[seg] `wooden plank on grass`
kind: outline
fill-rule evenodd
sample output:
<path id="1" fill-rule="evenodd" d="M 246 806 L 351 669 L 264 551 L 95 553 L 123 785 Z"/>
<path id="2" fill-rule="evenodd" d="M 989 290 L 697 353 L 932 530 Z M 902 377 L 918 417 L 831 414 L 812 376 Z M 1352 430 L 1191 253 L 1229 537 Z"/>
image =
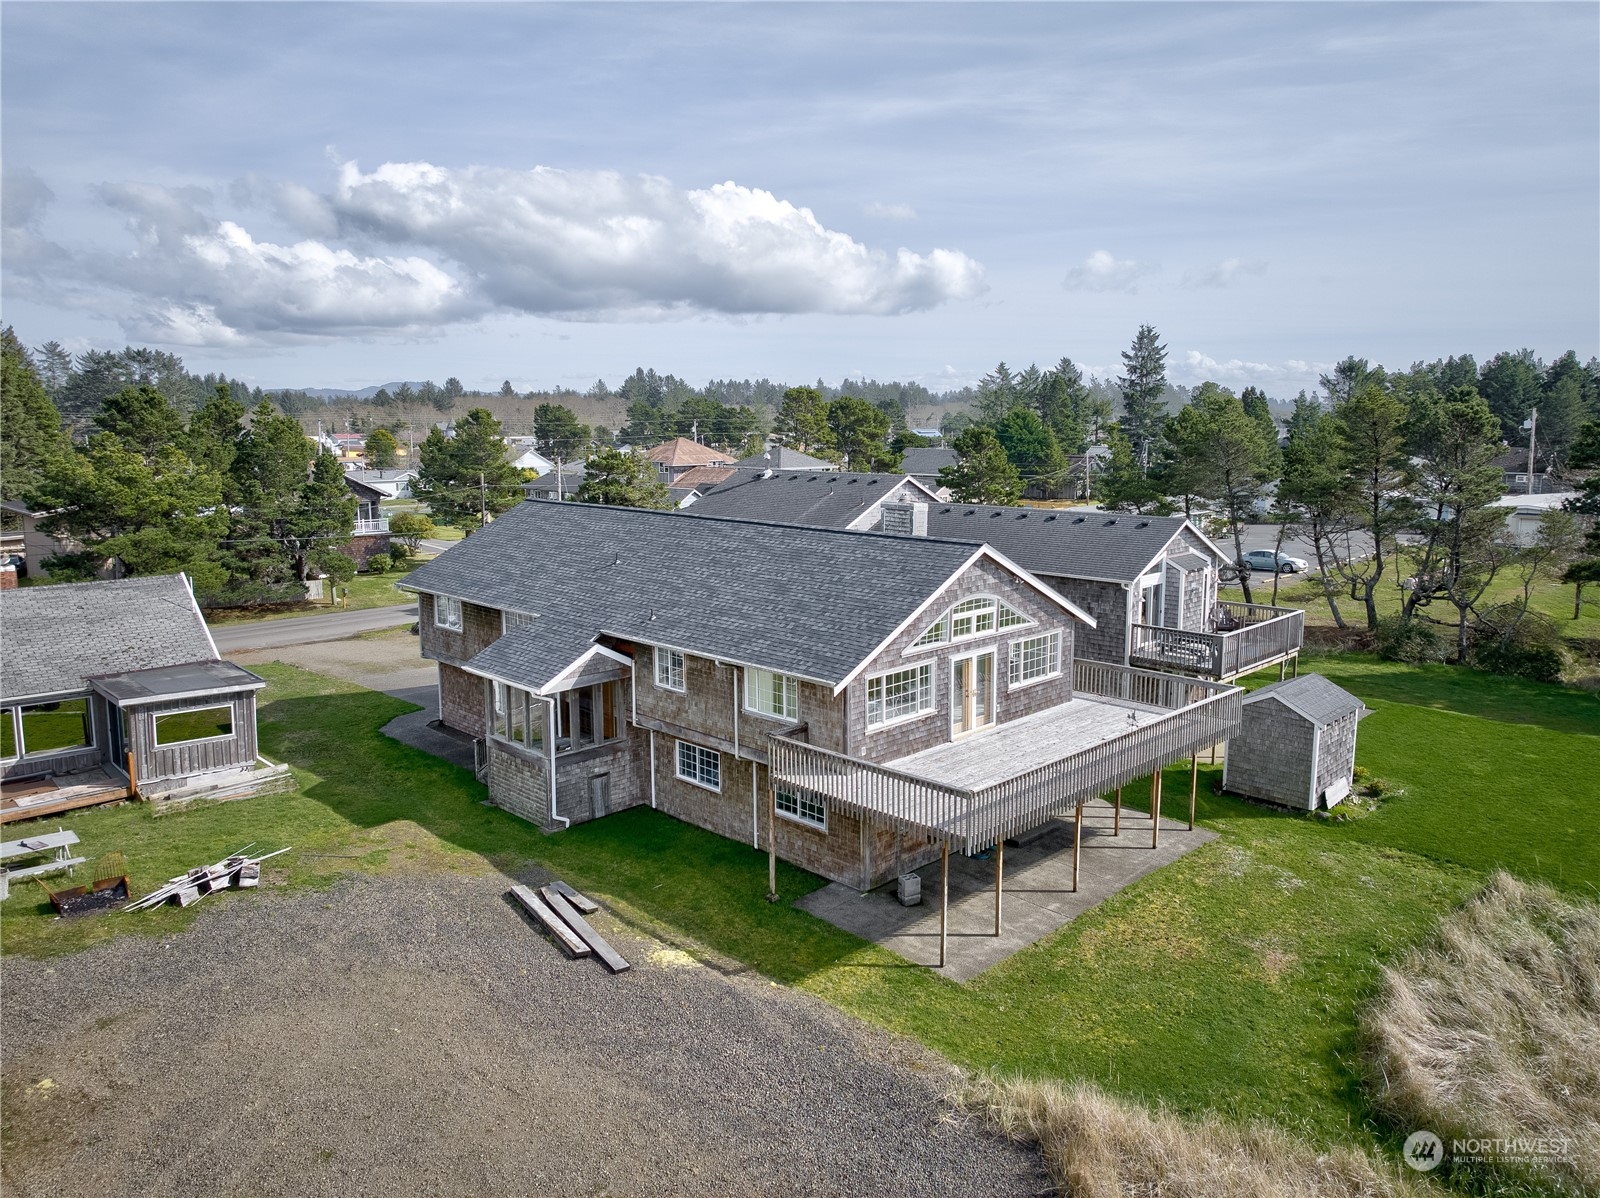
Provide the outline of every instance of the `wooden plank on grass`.
<path id="1" fill-rule="evenodd" d="M 561 894 L 549 886 L 543 886 L 539 892 L 550 906 L 589 946 L 611 972 L 620 973 L 630 968 L 630 964 L 610 946 L 567 901 Z"/>
<path id="2" fill-rule="evenodd" d="M 590 955 L 590 947 L 550 909 L 540 896 L 526 886 L 518 885 L 511 889 L 512 895 L 523 909 L 552 934 L 570 957 L 578 958 Z"/>
<path id="3" fill-rule="evenodd" d="M 599 911 L 599 904 L 585 896 L 563 881 L 557 880 L 550 884 L 551 888 L 567 899 L 568 903 L 581 913 L 585 915 Z"/>

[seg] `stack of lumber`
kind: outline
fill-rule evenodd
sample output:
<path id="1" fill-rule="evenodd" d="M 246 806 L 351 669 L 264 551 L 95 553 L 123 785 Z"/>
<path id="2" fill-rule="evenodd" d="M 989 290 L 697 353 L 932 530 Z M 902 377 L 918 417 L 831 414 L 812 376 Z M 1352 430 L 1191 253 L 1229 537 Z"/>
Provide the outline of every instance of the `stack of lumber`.
<path id="1" fill-rule="evenodd" d="M 562 881 L 557 880 L 535 891 L 523 884 L 512 887 L 510 894 L 520 907 L 549 932 L 566 954 L 573 959 L 594 955 L 614 975 L 631 967 L 592 927 L 583 916 L 599 910 L 599 905 Z"/>
<path id="2" fill-rule="evenodd" d="M 290 850 L 285 848 L 257 857 L 247 856 L 249 845 L 245 849 L 213 864 L 196 868 L 176 877 L 124 908 L 125 911 L 145 910 L 170 902 L 186 908 L 207 894 L 231 888 L 250 889 L 259 886 L 261 862 Z"/>

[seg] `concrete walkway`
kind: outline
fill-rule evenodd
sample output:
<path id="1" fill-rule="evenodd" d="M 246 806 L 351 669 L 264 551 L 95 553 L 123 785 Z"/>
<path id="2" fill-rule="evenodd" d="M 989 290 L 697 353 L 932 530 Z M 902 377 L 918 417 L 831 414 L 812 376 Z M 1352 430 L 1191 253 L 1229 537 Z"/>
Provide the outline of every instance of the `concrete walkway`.
<path id="1" fill-rule="evenodd" d="M 1073 892 L 1072 818 L 1054 821 L 1044 834 L 1024 845 L 1005 846 L 1002 935 L 994 936 L 994 852 L 980 858 L 951 857 L 947 965 L 938 971 L 940 862 L 921 868 L 923 903 L 916 907 L 904 908 L 895 900 L 893 884 L 865 894 L 835 882 L 798 900 L 795 905 L 845 930 L 883 946 L 915 964 L 926 965 L 954 981 L 965 982 L 1054 931 L 1127 886 L 1216 836 L 1202 827 L 1189 832 L 1185 822 L 1162 818 L 1159 848 L 1152 850 L 1149 815 L 1123 809 L 1120 835 L 1113 836 L 1114 811 L 1111 805 L 1098 800 L 1086 806 L 1078 890 Z M 1187 793 L 1164 801 L 1167 812 L 1187 808 Z"/>

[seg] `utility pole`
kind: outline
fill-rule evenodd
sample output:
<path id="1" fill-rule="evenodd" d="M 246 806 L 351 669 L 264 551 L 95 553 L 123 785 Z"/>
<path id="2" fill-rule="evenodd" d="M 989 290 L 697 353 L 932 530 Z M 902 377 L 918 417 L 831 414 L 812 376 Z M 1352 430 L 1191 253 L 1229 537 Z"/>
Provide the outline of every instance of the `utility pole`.
<path id="1" fill-rule="evenodd" d="M 1537 418 L 1537 410 L 1535 406 L 1531 411 L 1530 420 L 1523 426 L 1529 429 L 1530 436 L 1528 467 L 1527 494 L 1531 496 L 1534 492 L 1535 453 Z"/>
<path id="2" fill-rule="evenodd" d="M 487 522 L 486 503 L 486 495 L 485 476 L 481 471 L 479 477 L 480 501 L 480 526 L 486 526 Z"/>

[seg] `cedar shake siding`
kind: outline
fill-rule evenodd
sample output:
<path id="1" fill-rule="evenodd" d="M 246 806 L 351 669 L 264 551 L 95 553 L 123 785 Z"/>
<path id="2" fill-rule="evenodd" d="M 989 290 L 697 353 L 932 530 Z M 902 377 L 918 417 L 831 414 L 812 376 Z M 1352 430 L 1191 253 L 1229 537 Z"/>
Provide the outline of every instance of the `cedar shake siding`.
<path id="1" fill-rule="evenodd" d="M 444 725 L 477 738 L 485 736 L 486 688 L 488 684 L 483 678 L 441 661 L 438 667 L 440 706 L 440 720 Z"/>
<path id="2" fill-rule="evenodd" d="M 1079 622 L 1075 623 L 1075 655 L 1085 659 L 1121 664 L 1127 661 L 1130 618 L 1129 588 L 1117 583 L 1046 575 L 1042 580 L 1059 594 L 1092 616 L 1097 622 L 1093 629 Z"/>

